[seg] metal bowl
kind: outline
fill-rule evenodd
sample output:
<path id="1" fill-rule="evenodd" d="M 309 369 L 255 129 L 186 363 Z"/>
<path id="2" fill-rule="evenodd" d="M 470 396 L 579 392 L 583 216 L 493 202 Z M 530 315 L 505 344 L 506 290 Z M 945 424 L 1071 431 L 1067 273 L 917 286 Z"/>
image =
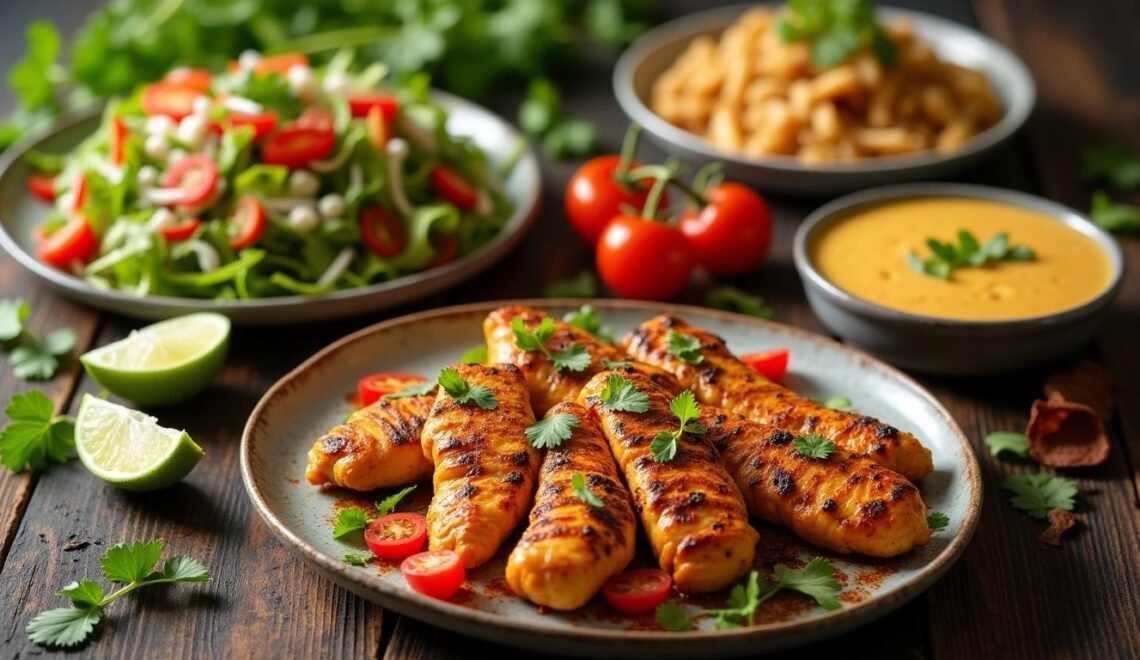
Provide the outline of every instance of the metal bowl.
<path id="1" fill-rule="evenodd" d="M 1025 193 L 978 185 L 934 183 L 920 183 L 884 187 L 844 196 L 819 208 L 801 224 L 794 239 L 793 256 L 809 302 L 819 320 L 834 333 L 890 363 L 923 372 L 948 375 L 971 375 L 1009 371 L 1069 354 L 1094 338 L 1123 280 L 1125 258 L 1116 240 L 1080 213 L 1058 203 Z M 809 246 L 818 232 L 856 211 L 890 201 L 931 196 L 987 200 L 1025 208 L 1043 214 L 1094 240 L 1105 253 L 1113 273 L 1110 284 L 1096 297 L 1076 307 L 1047 315 L 1009 320 L 975 321 L 944 319 L 898 311 L 855 296 L 832 283 L 815 268 L 809 256 Z"/>
<path id="2" fill-rule="evenodd" d="M 842 192 L 892 183 L 944 178 L 967 167 L 1010 138 L 1025 122 L 1034 106 L 1036 95 L 1034 82 L 1026 66 L 1011 52 L 992 39 L 963 25 L 924 13 L 880 6 L 879 13 L 883 19 L 910 19 L 919 38 L 930 43 L 940 59 L 983 72 L 1006 111 L 998 123 L 970 139 L 960 150 L 946 155 L 932 151 L 912 155 L 876 157 L 825 165 L 805 165 L 790 155 L 755 158 L 719 150 L 699 136 L 667 122 L 649 109 L 648 101 L 654 81 L 667 70 L 697 36 L 716 36 L 754 5 L 740 5 L 701 12 L 671 21 L 647 33 L 624 53 L 616 66 L 613 82 L 618 103 L 632 121 L 642 125 L 650 138 L 668 151 L 679 153 L 696 164 L 721 161 L 729 178 L 746 181 L 767 191 L 814 194 Z"/>

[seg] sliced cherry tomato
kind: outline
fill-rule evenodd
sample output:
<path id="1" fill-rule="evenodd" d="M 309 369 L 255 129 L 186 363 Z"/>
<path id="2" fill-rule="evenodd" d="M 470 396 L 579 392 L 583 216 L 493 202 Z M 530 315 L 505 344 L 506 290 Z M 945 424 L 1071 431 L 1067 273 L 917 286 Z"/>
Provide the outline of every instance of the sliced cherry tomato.
<path id="1" fill-rule="evenodd" d="M 176 224 L 162 229 L 161 232 L 166 241 L 171 242 L 177 242 L 189 239 L 195 232 L 201 224 L 200 220 L 196 218 L 187 218 Z"/>
<path id="2" fill-rule="evenodd" d="M 26 181 L 26 185 L 29 192 L 40 200 L 50 203 L 55 201 L 55 192 L 54 185 L 55 177 L 48 174 L 30 173 Z"/>
<path id="3" fill-rule="evenodd" d="M 458 208 L 464 210 L 472 208 L 478 203 L 479 197 L 478 190 L 452 169 L 442 165 L 438 165 L 432 169 L 430 177 L 431 183 L 435 191 L 442 197 L 453 204 Z"/>
<path id="4" fill-rule="evenodd" d="M 772 351 L 753 353 L 741 356 L 741 360 L 750 366 L 770 381 L 779 382 L 786 375 L 789 359 L 789 349 L 785 348 Z"/>
<path id="5" fill-rule="evenodd" d="M 252 115 L 240 114 L 230 114 L 224 121 L 232 126 L 251 126 L 254 131 L 254 139 L 258 140 L 271 133 L 276 126 L 278 118 L 276 113 L 272 111 Z"/>
<path id="6" fill-rule="evenodd" d="M 365 95 L 357 95 L 349 97 L 348 101 L 353 117 L 358 118 L 366 117 L 373 108 L 379 108 L 386 120 L 391 121 L 396 118 L 399 108 L 399 101 L 395 96 L 381 93 L 376 93 Z"/>
<path id="7" fill-rule="evenodd" d="M 384 151 L 388 141 L 392 133 L 388 125 L 388 120 L 384 116 L 380 108 L 374 106 L 368 113 L 365 119 L 369 140 L 374 149 L 379 152 Z"/>
<path id="8" fill-rule="evenodd" d="M 709 274 L 719 277 L 729 277 L 743 274 L 756 268 L 767 256 L 772 234 L 772 215 L 767 203 L 759 194 L 742 184 L 727 182 L 715 186 L 705 194 L 708 203 L 703 209 L 686 211 L 682 216 L 679 227 L 691 243 L 697 261 Z"/>
<path id="9" fill-rule="evenodd" d="M 272 74 L 276 74 L 284 77 L 293 66 L 308 66 L 309 62 L 308 57 L 302 53 L 288 53 L 278 55 L 263 57 L 255 66 L 253 70 L 254 74 L 260 76 L 266 76 Z"/>
<path id="10" fill-rule="evenodd" d="M 409 586 L 415 591 L 434 598 L 447 599 L 454 595 L 462 585 L 466 576 L 464 567 L 457 553 L 451 550 L 420 552 L 404 559 L 400 567 L 402 573 Z"/>
<path id="11" fill-rule="evenodd" d="M 115 165 L 120 165 L 124 162 L 125 156 L 125 145 L 128 135 L 128 130 L 126 124 L 118 117 L 112 117 L 110 125 L 110 138 L 109 153 L 111 162 Z"/>
<path id="12" fill-rule="evenodd" d="M 623 613 L 641 613 L 651 611 L 668 598 L 672 585 L 672 579 L 668 574 L 659 569 L 644 568 L 627 571 L 611 578 L 604 585 L 602 591 L 604 597 L 611 606 Z"/>
<path id="13" fill-rule="evenodd" d="M 88 262 L 98 252 L 98 240 L 92 228 L 85 218 L 76 217 L 49 234 L 40 236 L 38 243 L 39 256 L 43 261 L 60 268 L 65 268 L 77 261 Z"/>
<path id="14" fill-rule="evenodd" d="M 319 130 L 332 132 L 335 128 L 335 117 L 331 110 L 322 107 L 314 106 L 307 107 L 294 123 L 295 126 L 305 128 L 311 128 Z"/>
<path id="15" fill-rule="evenodd" d="M 385 395 L 401 391 L 410 385 L 427 381 L 420 375 L 402 372 L 383 372 L 366 375 L 358 380 L 358 394 L 360 406 L 364 407 L 373 404 Z"/>
<path id="16" fill-rule="evenodd" d="M 619 182 L 617 176 L 621 158 L 615 154 L 595 158 L 582 165 L 572 176 L 566 188 L 564 201 L 566 214 L 572 229 L 589 247 L 595 247 L 605 228 L 613 219 L 628 212 L 623 206 L 628 206 L 638 213 L 643 209 L 651 184 L 643 183 L 631 188 Z M 663 194 L 660 204 L 661 208 L 668 207 L 668 196 Z M 630 167 L 636 167 L 640 163 L 634 162 Z"/>
<path id="17" fill-rule="evenodd" d="M 429 238 L 429 242 L 435 250 L 435 256 L 426 264 L 425 269 L 429 269 L 444 265 L 453 261 L 458 257 L 459 247 L 458 238 L 452 234 L 432 234 Z"/>
<path id="18" fill-rule="evenodd" d="M 149 85 L 144 89 L 141 102 L 144 110 L 148 115 L 166 115 L 178 121 L 193 113 L 194 100 L 201 95 L 199 91 L 191 87 L 163 82 L 157 82 Z"/>
<path id="19" fill-rule="evenodd" d="M 189 207 L 196 206 L 210 199 L 217 188 L 219 175 L 218 167 L 211 158 L 204 154 L 194 154 L 186 157 L 167 169 L 162 181 L 164 188 L 175 188 L 183 190 L 183 195 L 175 204 Z"/>
<path id="20" fill-rule="evenodd" d="M 237 251 L 255 244 L 266 228 L 266 214 L 259 201 L 251 196 L 242 196 L 236 203 L 231 220 L 232 225 L 235 230 L 230 237 L 230 246 Z"/>
<path id="21" fill-rule="evenodd" d="M 385 258 L 394 257 L 403 251 L 407 240 L 406 231 L 400 219 L 385 209 L 378 207 L 368 207 L 361 211 L 359 217 L 359 227 L 362 240 L 366 247 L 379 256 Z"/>
<path id="22" fill-rule="evenodd" d="M 368 524 L 364 533 L 365 542 L 373 554 L 379 559 L 399 560 L 404 559 L 422 550 L 427 538 L 426 520 L 423 515 L 416 513 L 394 513 L 377 518 Z"/>
<path id="23" fill-rule="evenodd" d="M 596 263 L 602 279 L 613 292 L 624 298 L 652 300 L 664 300 L 675 296 L 685 289 L 692 273 L 694 261 L 691 249 L 683 234 L 676 228 L 667 224 L 630 216 L 618 216 L 604 230 L 596 247 Z"/>
<path id="24" fill-rule="evenodd" d="M 293 169 L 302 167 L 315 160 L 323 159 L 330 155 L 335 147 L 336 139 L 334 131 L 295 126 L 291 126 L 272 134 L 266 141 L 262 149 L 263 160 L 268 164 L 285 166 Z"/>
<path id="25" fill-rule="evenodd" d="M 167 74 L 163 80 L 164 82 L 192 89 L 202 94 L 209 90 L 212 80 L 212 75 L 210 71 L 203 69 L 180 67 L 172 70 Z"/>
<path id="26" fill-rule="evenodd" d="M 73 194 L 72 211 L 76 213 L 81 212 L 86 201 L 87 193 L 87 185 L 85 173 L 80 172 L 77 176 L 72 192 Z"/>

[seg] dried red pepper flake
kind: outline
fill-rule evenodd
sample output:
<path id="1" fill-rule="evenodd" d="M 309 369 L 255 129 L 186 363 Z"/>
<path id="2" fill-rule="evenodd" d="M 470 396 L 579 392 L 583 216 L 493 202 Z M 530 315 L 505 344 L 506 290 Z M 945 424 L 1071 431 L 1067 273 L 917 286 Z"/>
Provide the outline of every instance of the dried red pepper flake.
<path id="1" fill-rule="evenodd" d="M 1058 508 L 1053 508 L 1048 513 L 1048 518 L 1050 522 L 1050 526 L 1039 535 L 1039 541 L 1044 544 L 1056 547 L 1060 546 L 1063 534 L 1075 526 L 1077 522 L 1077 518 L 1072 512 Z"/>

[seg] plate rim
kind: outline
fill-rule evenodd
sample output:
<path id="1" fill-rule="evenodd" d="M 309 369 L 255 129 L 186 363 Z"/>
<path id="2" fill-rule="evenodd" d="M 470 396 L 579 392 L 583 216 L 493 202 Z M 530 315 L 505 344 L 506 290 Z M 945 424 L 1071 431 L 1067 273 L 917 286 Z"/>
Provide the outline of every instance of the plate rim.
<path id="1" fill-rule="evenodd" d="M 118 290 L 102 290 L 71 274 L 46 266 L 27 251 L 9 232 L 7 222 L 0 220 L 0 247 L 24 269 L 41 281 L 86 304 L 105 309 L 147 309 L 143 313 L 131 312 L 129 316 L 140 318 L 153 318 L 192 311 L 207 311 L 225 314 L 238 323 L 250 321 L 249 316 L 259 312 L 286 313 L 295 308 L 322 306 L 330 308 L 327 317 L 344 317 L 358 315 L 425 297 L 454 284 L 454 279 L 472 275 L 489 267 L 510 253 L 531 229 L 541 211 L 544 188 L 541 166 L 532 145 L 528 143 L 515 166 L 515 171 L 527 171 L 536 184 L 524 190 L 521 202 L 514 210 L 498 234 L 470 254 L 440 267 L 409 274 L 390 280 L 315 296 L 296 294 L 249 300 L 221 300 L 161 295 L 134 296 Z M 0 181 L 11 176 L 25 154 L 62 133 L 78 129 L 83 124 L 97 121 L 104 111 L 101 106 L 67 113 L 40 130 L 30 133 L 0 155 Z M 526 139 L 512 123 L 483 105 L 432 87 L 430 95 L 450 112 L 458 107 L 484 115 L 498 123 L 509 137 L 517 142 Z M 398 295 L 417 286 L 429 286 L 442 281 L 446 283 L 439 287 L 354 312 L 336 313 L 337 306 L 359 299 Z"/>
<path id="2" fill-rule="evenodd" d="M 962 554 L 975 533 L 981 513 L 983 490 L 980 465 L 965 433 L 937 398 L 909 376 L 862 351 L 801 328 L 729 312 L 688 305 L 627 300 L 559 298 L 484 301 L 424 310 L 381 321 L 346 335 L 311 355 L 275 382 L 257 402 L 243 429 L 239 453 L 242 480 L 247 494 L 261 519 L 289 550 L 354 592 L 348 584 L 363 588 L 368 599 L 398 611 L 413 610 L 457 621 L 462 627 L 485 626 L 574 644 L 601 643 L 690 645 L 715 640 L 731 644 L 753 639 L 777 641 L 818 633 L 840 632 L 863 624 L 917 596 L 938 580 Z M 749 324 L 795 335 L 804 340 L 832 347 L 861 361 L 868 368 L 879 370 L 911 389 L 930 405 L 958 442 L 970 493 L 966 515 L 957 534 L 943 550 L 918 570 L 915 577 L 892 594 L 866 600 L 810 619 L 794 622 L 778 622 L 731 630 L 702 630 L 685 632 L 625 630 L 594 628 L 560 629 L 538 625 L 393 588 L 378 577 L 348 571 L 349 567 L 327 558 L 278 519 L 264 497 L 250 462 L 252 437 L 271 400 L 297 378 L 343 348 L 379 331 L 433 319 L 488 311 L 503 305 L 526 305 L 536 307 L 573 307 L 588 303 L 598 309 L 644 310 L 681 315 L 709 316 L 731 322 Z M 397 607 L 380 599 L 398 602 Z"/>

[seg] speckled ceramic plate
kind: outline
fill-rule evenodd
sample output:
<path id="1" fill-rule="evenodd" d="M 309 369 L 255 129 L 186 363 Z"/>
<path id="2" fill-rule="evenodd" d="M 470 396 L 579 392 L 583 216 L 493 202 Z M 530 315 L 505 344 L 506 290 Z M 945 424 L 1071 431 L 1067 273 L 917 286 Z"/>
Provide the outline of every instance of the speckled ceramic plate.
<path id="1" fill-rule="evenodd" d="M 757 564 L 796 563 L 820 554 L 831 559 L 844 575 L 843 608 L 829 612 L 796 595 L 779 595 L 763 605 L 755 627 L 717 632 L 706 617 L 695 632 L 675 633 L 661 630 L 650 615 L 632 618 L 616 614 L 599 600 L 572 614 L 544 612 L 510 593 L 503 578 L 504 559 L 514 542 L 508 541 L 496 560 L 470 573 L 464 589 L 449 603 L 410 592 L 395 566 L 348 567 L 341 559 L 352 547 L 333 539 L 330 526 L 338 507 L 349 501 L 368 505 L 382 494 L 364 497 L 311 487 L 303 479 L 307 451 L 321 432 L 342 421 L 351 406 L 346 399 L 360 375 L 385 369 L 433 374 L 482 340 L 481 323 L 486 314 L 501 302 L 447 308 L 393 319 L 359 331 L 318 352 L 272 387 L 254 410 L 244 432 L 241 452 L 242 476 L 255 508 L 281 541 L 323 575 L 350 590 L 401 613 L 461 633 L 536 650 L 594 656 L 703 657 L 762 652 L 808 642 L 845 631 L 898 608 L 937 580 L 963 551 L 974 530 L 980 510 L 981 488 L 977 463 L 960 428 L 934 398 L 906 376 L 864 354 L 803 330 L 736 315 L 695 308 L 616 301 L 592 301 L 609 325 L 621 333 L 660 311 L 670 311 L 722 335 L 737 353 L 790 346 L 792 358 L 786 383 L 807 397 L 849 396 L 856 409 L 913 432 L 933 451 L 935 471 L 920 486 L 927 504 L 949 516 L 950 526 L 936 533 L 928 547 L 889 562 L 853 559 L 815 550 L 780 529 L 757 522 L 762 538 L 757 553 Z M 557 315 L 579 306 L 575 301 L 528 301 Z M 691 613 L 724 603 L 724 593 L 688 602 Z M 430 498 L 425 486 L 409 506 L 423 510 Z M 636 561 L 648 566 L 652 557 L 641 556 Z"/>
<path id="2" fill-rule="evenodd" d="M 523 238 L 540 208 L 542 180 L 537 158 L 527 149 L 504 182 L 504 191 L 514 206 L 514 213 L 497 235 L 474 252 L 446 265 L 387 281 L 317 296 L 292 295 L 250 300 L 216 300 L 163 296 L 136 296 L 122 291 L 97 289 L 81 278 L 45 264 L 36 257 L 33 229 L 48 215 L 50 208 L 27 193 L 25 185 L 28 171 L 21 158 L 30 149 L 52 153 L 66 153 L 97 129 L 99 115 L 90 113 L 63 119 L 45 134 L 33 136 L 6 151 L 0 159 L 0 248 L 42 281 L 67 296 L 98 308 L 143 319 L 161 319 L 193 312 L 209 311 L 223 313 L 237 324 L 277 324 L 312 321 L 369 313 L 421 298 L 460 283 L 501 260 Z M 448 112 L 447 127 L 453 134 L 470 137 L 496 165 L 508 160 L 523 137 L 510 123 L 485 108 L 451 94 L 433 90 L 433 100 Z"/>

